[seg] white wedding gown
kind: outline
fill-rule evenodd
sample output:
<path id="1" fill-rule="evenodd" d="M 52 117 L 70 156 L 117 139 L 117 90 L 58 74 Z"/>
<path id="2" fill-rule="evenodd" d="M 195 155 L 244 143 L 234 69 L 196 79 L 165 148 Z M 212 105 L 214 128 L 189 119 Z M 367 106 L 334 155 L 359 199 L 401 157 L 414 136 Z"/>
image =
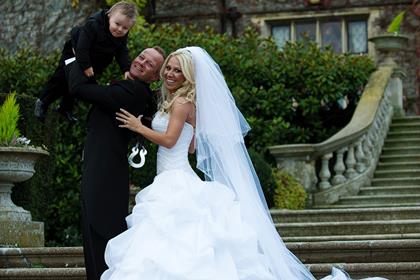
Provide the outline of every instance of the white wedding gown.
<path id="1" fill-rule="evenodd" d="M 256 232 L 244 222 L 241 216 L 241 207 L 234 194 L 228 187 L 217 182 L 204 182 L 193 171 L 188 161 L 188 148 L 193 135 L 193 127 L 186 123 L 175 146 L 170 149 L 160 146 L 157 155 L 157 174 L 153 183 L 138 193 L 136 197 L 136 204 L 131 215 L 127 217 L 128 230 L 122 233 L 109 241 L 105 253 L 105 259 L 109 269 L 102 275 L 101 280 L 242 280 L 274 280 L 264 255 L 259 252 Z M 166 131 L 169 115 L 157 113 L 152 123 L 153 129 L 162 132 Z M 342 271 L 334 269 L 330 279 L 348 279 Z"/>

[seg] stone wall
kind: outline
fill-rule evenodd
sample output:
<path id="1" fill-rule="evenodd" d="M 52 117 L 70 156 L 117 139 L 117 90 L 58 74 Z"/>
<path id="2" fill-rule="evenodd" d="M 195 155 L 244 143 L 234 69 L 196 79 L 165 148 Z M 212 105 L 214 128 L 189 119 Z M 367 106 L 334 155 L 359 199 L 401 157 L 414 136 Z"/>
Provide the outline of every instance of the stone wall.
<path id="1" fill-rule="evenodd" d="M 62 48 L 70 30 L 73 26 L 82 24 L 89 15 L 96 10 L 96 6 L 95 1 L 79 0 L 77 7 L 72 7 L 71 0 L 4 0 L 0 2 L 0 23 L 0 48 L 4 48 L 13 52 L 22 47 L 28 46 L 36 48 L 43 52 L 48 52 Z"/>

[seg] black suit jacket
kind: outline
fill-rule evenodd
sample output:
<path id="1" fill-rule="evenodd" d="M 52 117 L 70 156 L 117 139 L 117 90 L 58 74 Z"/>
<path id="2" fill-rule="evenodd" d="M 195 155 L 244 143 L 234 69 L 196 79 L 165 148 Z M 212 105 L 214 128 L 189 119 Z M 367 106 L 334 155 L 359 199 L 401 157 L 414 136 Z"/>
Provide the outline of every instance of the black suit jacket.
<path id="1" fill-rule="evenodd" d="M 115 118 L 115 114 L 121 107 L 137 116 L 142 114 L 146 117 L 151 117 L 156 110 L 156 103 L 152 92 L 147 84 L 138 80 L 128 80 L 120 81 L 108 86 L 95 85 L 86 78 L 76 61 L 66 66 L 66 73 L 69 84 L 70 93 L 88 102 L 93 104 L 88 120 L 88 131 L 85 143 L 82 183 L 82 193 L 88 222 L 98 233 L 109 239 L 119 234 L 127 228 L 125 218 L 128 214 L 129 185 L 128 162 L 127 157 L 129 140 L 136 135 L 127 129 L 117 127 L 119 123 Z"/>

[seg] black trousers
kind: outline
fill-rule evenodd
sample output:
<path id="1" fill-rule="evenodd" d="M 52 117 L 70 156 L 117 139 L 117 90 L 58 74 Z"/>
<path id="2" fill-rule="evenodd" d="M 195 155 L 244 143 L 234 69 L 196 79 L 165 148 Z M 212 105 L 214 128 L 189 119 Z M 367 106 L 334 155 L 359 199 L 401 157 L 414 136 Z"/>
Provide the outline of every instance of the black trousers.
<path id="1" fill-rule="evenodd" d="M 100 235 L 88 222 L 86 215 L 85 207 L 84 202 L 82 206 L 83 222 L 83 245 L 85 265 L 86 270 L 87 280 L 99 280 L 103 272 L 108 268 L 105 262 L 104 255 L 108 239 Z"/>
<path id="2" fill-rule="evenodd" d="M 67 41 L 64 46 L 60 60 L 58 65 L 53 74 L 49 79 L 43 89 L 40 98 L 43 103 L 47 107 L 55 101 L 62 97 L 60 105 L 61 108 L 67 111 L 71 111 L 74 105 L 75 100 L 69 93 L 68 85 L 65 74 L 64 68 L 65 64 L 65 60 L 74 56 L 72 49 L 71 42 Z"/>

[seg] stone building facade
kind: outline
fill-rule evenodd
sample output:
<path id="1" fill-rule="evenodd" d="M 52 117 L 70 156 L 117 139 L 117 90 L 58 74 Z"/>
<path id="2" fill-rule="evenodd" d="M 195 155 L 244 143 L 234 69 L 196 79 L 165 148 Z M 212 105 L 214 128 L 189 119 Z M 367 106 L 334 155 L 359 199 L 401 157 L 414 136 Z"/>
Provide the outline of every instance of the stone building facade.
<path id="1" fill-rule="evenodd" d="M 61 49 L 64 45 L 64 41 L 70 30 L 73 26 L 82 24 L 90 13 L 95 12 L 97 4 L 96 1 L 89 0 L 70 1 L 72 0 L 4 0 L 0 2 L 0 23 L 0 47 L 13 52 L 22 47 L 33 47 L 43 52 L 48 52 L 54 50 Z"/>
<path id="2" fill-rule="evenodd" d="M 301 31 L 308 31 L 319 44 L 330 43 L 340 52 L 368 53 L 380 61 L 381 56 L 375 53 L 374 45 L 368 41 L 369 37 L 382 33 L 395 15 L 402 10 L 407 11 L 401 30 L 410 37 L 407 49 L 399 53 L 396 60 L 406 74 L 405 83 L 405 105 L 409 114 L 420 114 L 420 30 L 419 26 L 420 12 L 420 0 L 188 0 L 149 0 L 145 11 L 146 20 L 157 23 L 173 23 L 194 24 L 201 28 L 209 26 L 220 32 L 226 32 L 234 36 L 240 36 L 244 29 L 249 26 L 256 28 L 262 36 L 273 36 L 280 46 L 287 40 L 297 40 Z M 89 14 L 97 10 L 104 1 L 92 0 L 0 0 L 0 22 L 0 47 L 13 51 L 24 46 L 34 47 L 44 52 L 61 49 L 71 27 L 82 24 Z M 331 30 L 333 35 L 327 35 Z"/>
<path id="3" fill-rule="evenodd" d="M 226 32 L 234 36 L 240 36 L 244 29 L 249 26 L 255 27 L 262 36 L 273 36 L 280 46 L 285 41 L 298 39 L 300 30 L 308 31 L 321 46 L 325 43 L 333 43 L 338 52 L 368 53 L 380 61 L 381 55 L 375 53 L 374 45 L 368 41 L 368 38 L 385 32 L 386 28 L 395 15 L 402 11 L 407 11 L 402 25 L 402 32 L 409 36 L 409 43 L 405 51 L 398 53 L 396 60 L 406 74 L 404 84 L 405 106 L 409 114 L 420 114 L 420 91 L 419 87 L 420 75 L 420 31 L 419 27 L 420 11 L 420 1 L 405 0 L 193 0 L 187 1 L 175 0 L 171 1 L 159 0 L 151 0 L 146 11 L 148 20 L 155 23 L 174 22 L 197 25 L 200 29 L 208 25 L 221 32 Z M 329 31 L 335 32 L 336 37 L 326 36 Z"/>

